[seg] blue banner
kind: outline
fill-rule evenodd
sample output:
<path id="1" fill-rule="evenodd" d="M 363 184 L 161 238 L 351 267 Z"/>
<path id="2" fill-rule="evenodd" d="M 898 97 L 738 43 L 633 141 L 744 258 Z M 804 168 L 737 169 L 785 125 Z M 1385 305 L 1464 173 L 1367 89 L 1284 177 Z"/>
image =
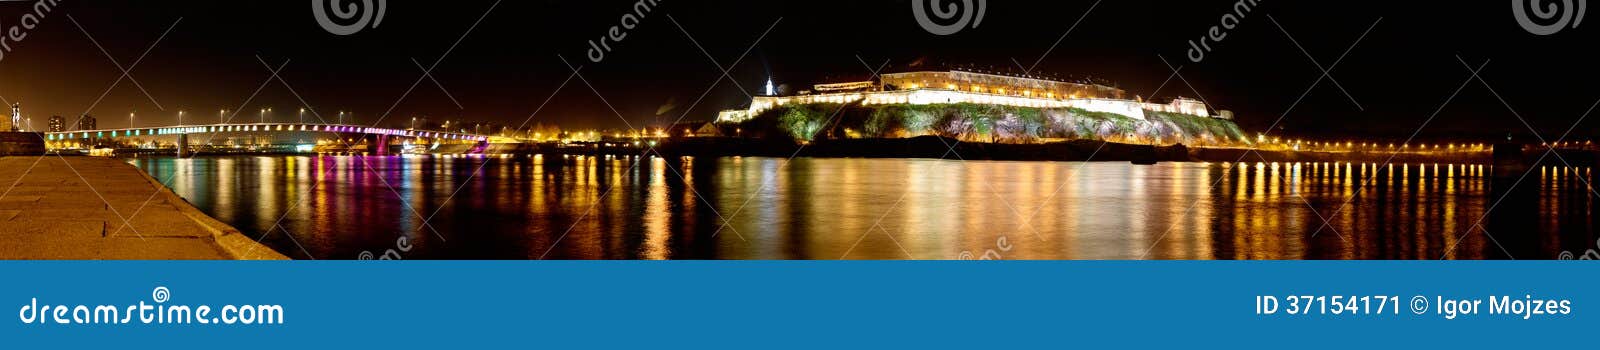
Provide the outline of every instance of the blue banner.
<path id="1" fill-rule="evenodd" d="M 1597 265 L 1579 261 L 1521 262 L 1398 262 L 1394 261 L 1178 262 L 392 262 L 0 262 L 8 277 L 0 296 L 5 316 L 0 333 L 10 349 L 110 347 L 139 348 L 372 348 L 376 349 L 561 348 L 1154 348 L 1350 348 L 1414 346 L 1524 347 L 1531 343 L 1587 344 L 1596 325 Z"/>

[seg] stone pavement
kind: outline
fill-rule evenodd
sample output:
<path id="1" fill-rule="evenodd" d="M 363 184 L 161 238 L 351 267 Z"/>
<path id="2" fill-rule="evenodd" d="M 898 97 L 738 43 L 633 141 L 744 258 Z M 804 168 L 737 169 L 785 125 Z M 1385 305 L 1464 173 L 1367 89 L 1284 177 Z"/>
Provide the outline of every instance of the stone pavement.
<path id="1" fill-rule="evenodd" d="M 0 259 L 117 260 L 256 259 L 287 259 L 283 256 L 259 244 L 230 227 L 206 216 L 164 187 L 160 187 L 141 170 L 117 159 L 90 157 L 49 155 L 45 156 L 0 157 Z"/>

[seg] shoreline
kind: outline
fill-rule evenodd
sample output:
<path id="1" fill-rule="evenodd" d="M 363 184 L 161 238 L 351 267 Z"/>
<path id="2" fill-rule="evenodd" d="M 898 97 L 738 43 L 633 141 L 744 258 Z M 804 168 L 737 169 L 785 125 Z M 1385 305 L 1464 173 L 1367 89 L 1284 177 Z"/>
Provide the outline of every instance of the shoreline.
<path id="1" fill-rule="evenodd" d="M 55 260 L 290 260 L 287 256 L 251 239 L 236 229 L 207 215 L 141 169 L 120 160 L 97 157 L 52 157 L 46 156 L 0 156 L 0 178 L 12 184 L 0 200 L 0 259 Z"/>
<path id="2" fill-rule="evenodd" d="M 211 233 L 211 243 L 226 256 L 233 260 L 293 260 L 284 255 L 267 246 L 249 238 L 236 228 L 210 216 L 192 205 L 187 199 L 178 195 L 170 188 L 161 183 L 142 169 L 134 167 L 141 176 L 151 185 L 157 188 L 159 195 L 165 198 L 167 202 L 197 225 Z M 132 165 L 121 163 L 126 166 L 133 167 Z"/>
<path id="3" fill-rule="evenodd" d="M 758 157 L 948 159 L 1016 161 L 1128 162 L 1143 164 L 1163 162 L 1237 162 L 1442 164 L 1493 165 L 1497 157 L 1493 149 L 1412 151 L 1396 152 L 1377 150 L 1323 151 L 1274 150 L 1232 147 L 1191 147 L 1180 144 L 1163 146 L 1120 143 L 1092 140 L 1075 140 L 1024 144 L 961 142 L 954 139 L 931 136 L 909 138 L 875 139 L 842 139 L 818 141 L 802 145 L 784 140 L 718 137 L 668 139 L 651 148 L 631 140 L 609 140 L 565 144 L 549 143 L 490 144 L 478 154 L 505 155 L 594 155 L 635 156 L 647 153 L 668 157 Z M 1579 149 L 1555 149 L 1557 157 L 1549 157 L 1541 163 L 1578 166 L 1600 166 L 1600 151 Z M 1535 163 L 1546 150 L 1533 145 L 1520 145 L 1522 149 L 1508 156 L 1525 164 Z M 173 157 L 177 152 L 169 150 L 119 150 L 117 157 L 142 156 Z M 224 154 L 231 156 L 249 156 L 272 155 L 295 156 L 339 155 L 347 153 L 242 152 Z M 438 155 L 473 154 L 473 148 L 466 145 L 456 147 L 441 147 L 425 154 Z M 1501 145 L 1493 148 L 1510 147 L 1515 151 L 1518 145 Z"/>
<path id="4" fill-rule="evenodd" d="M 1496 161 L 1492 150 L 1470 151 L 1392 152 L 1374 150 L 1341 152 L 1266 150 L 1241 148 L 1138 145 L 1090 140 L 1081 140 L 1028 144 L 982 143 L 957 142 L 953 139 L 925 136 L 900 139 L 847 139 L 812 142 L 806 145 L 745 138 L 682 138 L 660 144 L 654 151 L 663 156 L 745 156 L 768 157 L 949 159 L 1021 161 L 1120 162 L 1348 162 L 1412 164 L 1452 164 L 1489 165 Z M 494 144 L 487 150 L 493 154 L 638 155 L 648 150 L 618 141 L 602 142 L 579 146 L 557 146 L 553 144 Z M 1600 162 L 1600 152 L 1562 149 L 1559 154 L 1574 165 L 1593 166 Z M 1531 163 L 1539 157 L 1543 149 L 1521 151 L 1524 163 Z"/>

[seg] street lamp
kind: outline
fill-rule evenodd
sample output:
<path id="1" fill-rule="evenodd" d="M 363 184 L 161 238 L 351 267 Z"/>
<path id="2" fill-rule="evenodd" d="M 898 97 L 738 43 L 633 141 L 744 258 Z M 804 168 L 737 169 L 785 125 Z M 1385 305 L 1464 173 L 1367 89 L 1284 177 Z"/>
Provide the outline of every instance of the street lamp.
<path id="1" fill-rule="evenodd" d="M 300 108 L 298 113 L 299 123 L 303 124 L 304 122 L 304 118 L 305 108 Z"/>
<path id="2" fill-rule="evenodd" d="M 134 126 L 135 122 L 135 112 L 130 112 L 129 116 L 130 124 L 129 122 L 129 127 L 130 129 L 136 127 Z"/>
<path id="3" fill-rule="evenodd" d="M 178 113 L 178 120 L 177 124 L 180 126 L 182 126 L 183 125 L 182 120 L 182 116 L 183 118 L 184 111 L 180 110 Z"/>
<path id="4" fill-rule="evenodd" d="M 416 123 L 417 119 L 416 117 L 412 117 L 411 120 L 410 130 L 415 130 L 416 128 Z"/>
<path id="5" fill-rule="evenodd" d="M 226 124 L 225 116 L 227 112 L 226 108 L 221 110 L 219 110 L 219 125 L 224 124 Z"/>

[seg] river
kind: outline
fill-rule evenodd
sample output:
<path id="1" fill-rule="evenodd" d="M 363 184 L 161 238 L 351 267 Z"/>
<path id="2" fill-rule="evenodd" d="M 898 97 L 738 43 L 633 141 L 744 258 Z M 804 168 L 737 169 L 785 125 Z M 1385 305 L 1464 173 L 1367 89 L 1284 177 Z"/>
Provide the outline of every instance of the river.
<path id="1" fill-rule="evenodd" d="M 1513 182 L 1486 177 L 1488 166 L 1321 163 L 1165 163 L 1145 167 L 1121 162 L 1011 162 L 917 159 L 600 157 L 526 155 L 518 156 L 246 156 L 128 159 L 207 213 L 291 257 L 299 259 L 897 259 L 1551 259 L 1563 252 L 1595 248 L 1593 173 L 1587 168 L 1535 168 L 1514 192 L 1492 191 Z"/>

